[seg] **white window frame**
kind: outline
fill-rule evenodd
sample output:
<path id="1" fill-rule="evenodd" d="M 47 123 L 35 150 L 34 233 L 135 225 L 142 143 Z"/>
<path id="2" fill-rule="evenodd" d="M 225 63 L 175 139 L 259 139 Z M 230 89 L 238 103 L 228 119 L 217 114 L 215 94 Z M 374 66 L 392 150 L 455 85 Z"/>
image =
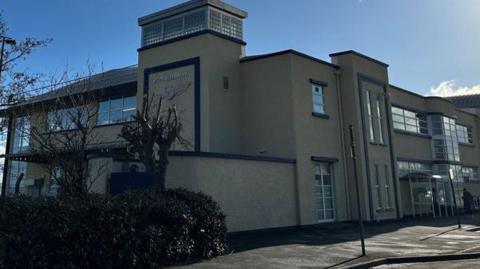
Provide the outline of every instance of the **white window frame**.
<path id="1" fill-rule="evenodd" d="M 371 91 L 369 90 L 365 90 L 365 100 L 367 112 L 368 121 L 369 129 L 369 138 L 370 142 L 375 143 L 376 139 L 375 139 L 374 120 L 371 101 Z"/>
<path id="2" fill-rule="evenodd" d="M 380 93 L 376 98 L 376 103 L 377 121 L 378 126 L 379 142 L 381 144 L 385 144 L 384 130 L 383 125 L 383 120 L 384 118 L 382 112 L 382 96 Z"/>
<path id="3" fill-rule="evenodd" d="M 313 113 L 323 114 L 325 115 L 326 114 L 325 105 L 325 93 L 324 86 L 313 83 L 312 84 L 312 109 Z M 321 102 L 318 101 L 321 100 Z"/>
<path id="4" fill-rule="evenodd" d="M 321 187 L 321 196 L 323 208 L 319 208 L 318 200 L 316 200 L 317 217 L 318 223 L 322 223 L 333 222 L 336 220 L 336 216 L 335 189 L 333 168 L 332 164 L 328 163 L 315 163 L 315 188 Z M 330 177 L 331 196 L 325 196 L 325 184 L 324 184 L 326 175 Z M 331 199 L 332 203 L 332 208 L 326 208 L 326 200 L 328 200 Z M 331 211 L 332 215 L 332 218 L 327 218 L 326 211 Z M 319 199 L 319 193 L 315 189 L 315 199 Z M 319 187 L 316 182 L 320 181 Z M 320 213 L 321 211 L 323 214 L 322 216 Z M 328 171 L 325 174 L 324 171 Z"/>

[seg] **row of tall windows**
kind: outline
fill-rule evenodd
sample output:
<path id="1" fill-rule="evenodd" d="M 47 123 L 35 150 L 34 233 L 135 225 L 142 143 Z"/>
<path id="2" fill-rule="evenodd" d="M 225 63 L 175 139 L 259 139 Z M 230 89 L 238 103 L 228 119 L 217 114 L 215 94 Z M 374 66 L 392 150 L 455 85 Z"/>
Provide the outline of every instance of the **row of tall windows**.
<path id="1" fill-rule="evenodd" d="M 393 199 L 390 173 L 391 171 L 387 165 L 374 164 L 374 174 L 375 184 L 377 203 L 377 209 L 380 210 L 390 209 L 393 208 Z"/>
<path id="2" fill-rule="evenodd" d="M 384 121 L 383 104 L 382 100 L 383 98 L 383 94 L 374 94 L 369 90 L 365 90 L 365 98 L 368 121 L 369 131 L 369 140 L 374 143 L 385 144 L 384 127 L 383 123 Z M 377 130 L 374 129 L 377 128 Z"/>
<path id="3" fill-rule="evenodd" d="M 392 113 L 393 125 L 395 129 L 414 133 L 421 134 L 428 134 L 428 130 L 427 119 L 426 115 L 398 107 L 392 106 Z"/>
<path id="4" fill-rule="evenodd" d="M 438 160 L 460 161 L 459 148 L 459 143 L 457 133 L 456 124 L 455 119 L 440 115 L 433 115 L 430 117 L 432 125 L 433 148 L 434 158 Z"/>

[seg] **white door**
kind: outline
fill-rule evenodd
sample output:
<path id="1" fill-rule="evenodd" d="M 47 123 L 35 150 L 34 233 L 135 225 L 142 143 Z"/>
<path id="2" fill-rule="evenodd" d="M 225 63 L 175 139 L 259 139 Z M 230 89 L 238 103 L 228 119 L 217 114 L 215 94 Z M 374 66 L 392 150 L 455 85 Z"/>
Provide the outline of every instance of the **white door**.
<path id="1" fill-rule="evenodd" d="M 315 192 L 317 208 L 318 222 L 331 222 L 335 220 L 334 190 L 333 183 L 333 178 L 331 174 L 331 169 L 329 164 L 316 164 L 315 183 Z"/>

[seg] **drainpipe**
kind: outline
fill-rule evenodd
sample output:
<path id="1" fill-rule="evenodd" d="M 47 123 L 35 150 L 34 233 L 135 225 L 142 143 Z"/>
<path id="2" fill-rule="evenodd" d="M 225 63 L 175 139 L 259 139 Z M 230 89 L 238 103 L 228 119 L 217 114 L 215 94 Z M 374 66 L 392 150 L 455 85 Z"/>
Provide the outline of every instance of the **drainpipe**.
<path id="1" fill-rule="evenodd" d="M 346 209 L 351 218 L 350 203 L 350 199 L 347 181 L 348 175 L 348 170 L 346 162 L 347 162 L 346 151 L 344 137 L 344 127 L 343 110 L 343 106 L 341 92 L 341 87 L 340 83 L 341 83 L 340 77 L 341 73 L 338 69 L 334 72 L 335 76 L 337 94 L 337 98 L 339 118 L 339 126 L 340 134 L 342 135 L 340 140 L 341 142 L 342 159 L 343 159 L 342 163 L 344 175 L 344 185 L 346 201 Z"/>

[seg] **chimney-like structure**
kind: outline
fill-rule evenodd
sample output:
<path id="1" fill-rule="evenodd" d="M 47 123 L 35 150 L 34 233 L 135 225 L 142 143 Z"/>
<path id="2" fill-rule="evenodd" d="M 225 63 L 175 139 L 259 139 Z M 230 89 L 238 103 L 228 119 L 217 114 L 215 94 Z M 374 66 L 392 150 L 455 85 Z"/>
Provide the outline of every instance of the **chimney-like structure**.
<path id="1" fill-rule="evenodd" d="M 247 16 L 247 12 L 241 10 L 219 0 L 193 0 L 140 18 L 138 21 L 142 29 L 141 47 L 145 47 L 194 33 L 204 31 L 212 31 L 229 37 L 235 39 L 243 41 L 243 21 Z"/>

